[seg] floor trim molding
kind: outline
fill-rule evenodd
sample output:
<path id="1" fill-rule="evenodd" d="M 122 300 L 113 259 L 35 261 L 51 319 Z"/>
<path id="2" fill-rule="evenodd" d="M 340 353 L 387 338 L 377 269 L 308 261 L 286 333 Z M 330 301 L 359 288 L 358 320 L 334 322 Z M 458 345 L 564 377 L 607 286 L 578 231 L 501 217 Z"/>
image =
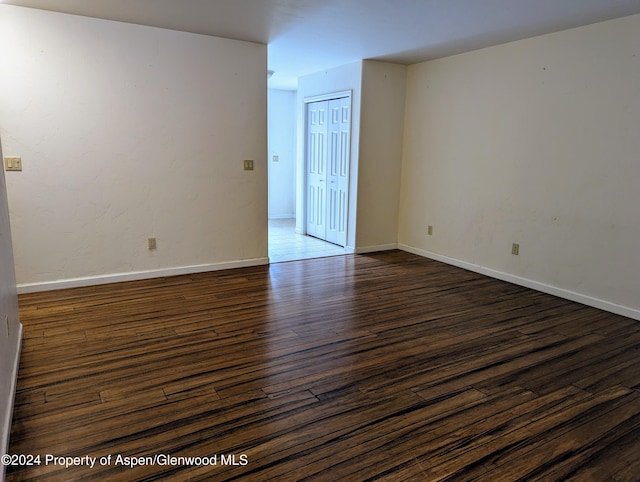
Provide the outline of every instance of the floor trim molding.
<path id="1" fill-rule="evenodd" d="M 640 320 L 640 310 L 617 304 L 604 300 L 536 281 L 467 262 L 403 244 L 398 244 L 398 249 L 431 259 L 472 271 L 481 274 L 556 296 L 610 312 L 616 314 L 628 317 L 636 320 Z"/>
<path id="2" fill-rule="evenodd" d="M 4 454 L 8 453 L 12 422 L 13 411 L 15 400 L 15 396 L 17 388 L 17 382 L 20 359 L 22 348 L 23 330 L 23 326 L 20 322 L 18 325 L 19 329 L 17 340 L 18 345 L 17 352 L 11 371 L 11 388 L 9 394 L 6 413 L 2 414 L 3 418 L 3 424 L 1 428 L 2 431 L 0 435 L 0 454 Z M 0 466 L 0 482 L 5 481 L 5 472 L 6 466 L 2 463 Z"/>
<path id="3" fill-rule="evenodd" d="M 372 252 L 386 251 L 398 249 L 398 243 L 392 243 L 390 244 L 377 245 L 360 247 L 356 248 L 356 253 L 359 254 L 374 253 Z"/>
<path id="4" fill-rule="evenodd" d="M 270 264 L 268 257 L 250 259 L 216 263 L 161 269 L 102 275 L 67 279 L 53 281 L 17 284 L 17 290 L 19 294 L 70 288 L 92 286 L 119 282 L 130 281 L 203 272 L 237 268 Z"/>

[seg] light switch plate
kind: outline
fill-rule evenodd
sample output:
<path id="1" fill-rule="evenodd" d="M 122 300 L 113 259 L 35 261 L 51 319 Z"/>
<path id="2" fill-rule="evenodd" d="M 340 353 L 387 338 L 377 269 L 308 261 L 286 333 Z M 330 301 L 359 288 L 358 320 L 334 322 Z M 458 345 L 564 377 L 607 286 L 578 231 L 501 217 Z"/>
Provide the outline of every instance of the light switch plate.
<path id="1" fill-rule="evenodd" d="M 22 171 L 22 166 L 21 157 L 4 157 L 5 170 L 8 171 Z"/>
<path id="2" fill-rule="evenodd" d="M 244 170 L 254 170 L 254 161 L 252 160 L 244 160 Z"/>

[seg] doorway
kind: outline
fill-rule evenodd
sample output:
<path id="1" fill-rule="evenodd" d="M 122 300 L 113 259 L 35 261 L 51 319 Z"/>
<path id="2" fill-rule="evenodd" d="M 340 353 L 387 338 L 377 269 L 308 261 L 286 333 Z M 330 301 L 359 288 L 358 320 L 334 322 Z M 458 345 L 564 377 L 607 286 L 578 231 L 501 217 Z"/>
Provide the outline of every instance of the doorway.
<path id="1" fill-rule="evenodd" d="M 341 130 L 323 133 L 323 151 L 330 145 L 333 149 L 346 150 L 346 152 L 335 151 L 331 160 L 325 159 L 323 170 L 333 174 L 333 178 L 324 178 L 324 184 L 330 188 L 322 202 L 333 207 L 342 202 L 344 219 L 324 213 L 325 229 L 320 238 L 318 230 L 313 237 L 307 230 L 307 203 L 306 148 L 307 135 L 306 128 L 307 98 L 303 103 L 299 118 L 296 104 L 297 92 L 270 89 L 268 94 L 268 177 L 269 189 L 268 254 L 271 263 L 294 260 L 348 254 L 354 250 L 346 248 L 346 211 L 348 207 L 348 158 L 350 146 L 350 131 L 344 133 L 344 122 Z M 327 102 L 336 97 L 347 103 L 348 112 L 326 110 L 325 115 L 333 114 L 333 120 L 340 120 L 336 115 L 341 114 L 350 127 L 350 92 L 313 99 L 309 101 Z M 301 149 L 301 163 L 296 168 L 296 142 L 298 129 L 302 130 L 299 140 L 306 144 Z M 340 176 L 340 162 L 345 176 Z M 296 199 L 299 195 L 300 203 L 296 209 Z M 342 181 L 342 190 L 336 189 Z M 297 168 L 301 171 L 300 176 L 296 175 Z M 331 139 L 338 136 L 338 143 Z M 334 209 L 333 214 L 341 214 Z M 331 107 L 336 108 L 335 102 Z M 339 232 L 343 238 L 339 239 Z"/>

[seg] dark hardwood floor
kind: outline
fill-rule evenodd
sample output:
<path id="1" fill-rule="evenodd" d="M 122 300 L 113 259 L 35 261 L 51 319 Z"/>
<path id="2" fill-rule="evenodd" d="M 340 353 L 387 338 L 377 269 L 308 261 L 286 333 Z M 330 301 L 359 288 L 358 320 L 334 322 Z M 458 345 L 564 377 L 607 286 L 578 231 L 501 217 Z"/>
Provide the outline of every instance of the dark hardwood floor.
<path id="1" fill-rule="evenodd" d="M 25 336 L 9 452 L 42 456 L 38 466 L 8 467 L 7 480 L 132 480 L 351 481 L 511 480 L 640 481 L 640 322 L 496 280 L 400 251 L 346 256 L 19 296 Z M 95 466 L 60 466 L 51 457 L 96 457 Z M 209 465 L 189 465 L 180 457 L 209 457 Z M 134 460 L 153 464 L 128 468 L 125 457 L 156 457 Z"/>

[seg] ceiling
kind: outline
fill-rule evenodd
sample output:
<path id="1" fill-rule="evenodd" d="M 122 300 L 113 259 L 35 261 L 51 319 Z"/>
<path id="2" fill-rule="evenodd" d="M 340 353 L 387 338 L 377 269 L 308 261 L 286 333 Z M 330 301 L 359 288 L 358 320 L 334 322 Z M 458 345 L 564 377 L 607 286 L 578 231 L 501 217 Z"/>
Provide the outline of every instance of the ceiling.
<path id="1" fill-rule="evenodd" d="M 296 89 L 298 76 L 320 71 L 363 59 L 375 59 L 404 64 L 410 64 L 624 16 L 640 13 L 640 0 L 0 0 L 3 3 L 222 37 L 268 44 L 268 68 L 276 72 L 268 82 L 271 88 Z"/>

